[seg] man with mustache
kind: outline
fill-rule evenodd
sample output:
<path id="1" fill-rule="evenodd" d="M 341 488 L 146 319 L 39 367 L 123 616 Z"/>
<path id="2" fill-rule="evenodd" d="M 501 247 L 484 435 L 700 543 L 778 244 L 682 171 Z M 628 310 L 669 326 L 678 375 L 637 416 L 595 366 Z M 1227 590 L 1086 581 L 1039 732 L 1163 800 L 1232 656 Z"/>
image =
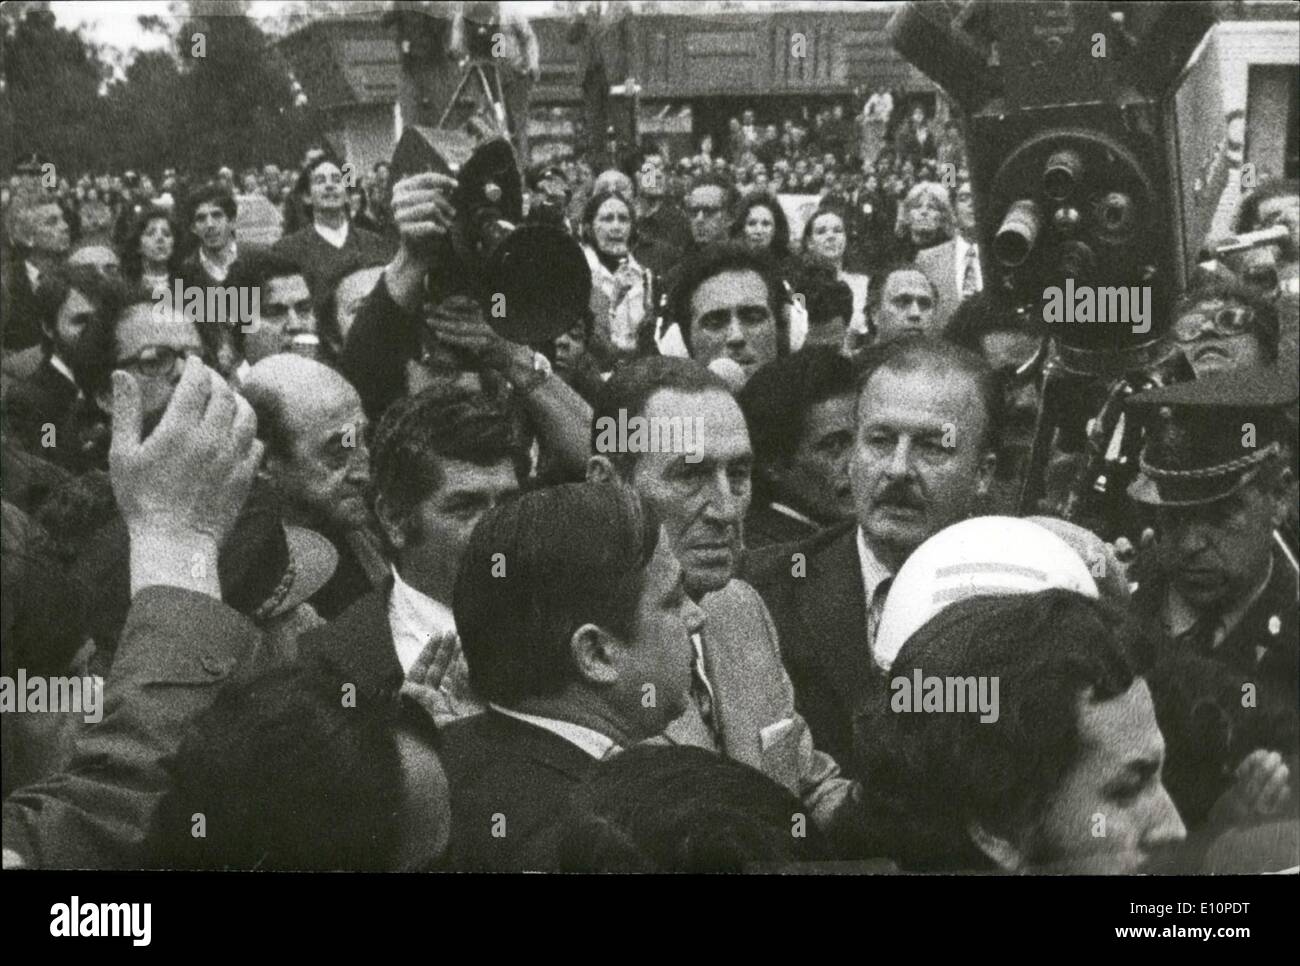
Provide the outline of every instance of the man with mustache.
<path id="1" fill-rule="evenodd" d="M 859 701 L 880 683 L 873 655 L 874 637 L 892 577 L 916 548 L 939 530 L 974 514 L 992 483 L 996 461 L 1001 394 L 989 364 L 969 350 L 925 336 L 908 336 L 869 348 L 863 357 L 856 399 L 855 432 L 848 468 L 856 510 L 856 526 L 832 529 L 802 541 L 762 549 L 745 561 L 740 574 L 758 589 L 775 621 L 785 665 L 795 688 L 796 706 L 811 727 L 814 743 L 838 761 L 852 762 L 852 715 Z"/>
<path id="2" fill-rule="evenodd" d="M 695 649 L 690 705 L 664 733 L 669 742 L 708 748 L 755 767 L 801 798 L 815 824 L 825 827 L 853 788 L 833 760 L 815 747 L 807 726 L 794 707 L 795 693 L 783 666 L 772 620 L 754 588 L 735 578 L 741 547 L 741 527 L 750 500 L 753 454 L 742 410 L 719 378 L 693 361 L 660 357 L 637 360 L 613 374 L 597 401 L 592 428 L 593 453 L 588 470 L 588 480 L 629 484 L 663 521 L 673 551 L 684 572 L 686 592 L 704 611 L 706 626 L 691 639 Z M 655 435 L 661 428 L 692 421 L 699 428 L 689 446 L 665 446 L 635 447 L 629 434 L 626 450 L 609 451 L 599 430 L 605 418 L 645 418 Z"/>

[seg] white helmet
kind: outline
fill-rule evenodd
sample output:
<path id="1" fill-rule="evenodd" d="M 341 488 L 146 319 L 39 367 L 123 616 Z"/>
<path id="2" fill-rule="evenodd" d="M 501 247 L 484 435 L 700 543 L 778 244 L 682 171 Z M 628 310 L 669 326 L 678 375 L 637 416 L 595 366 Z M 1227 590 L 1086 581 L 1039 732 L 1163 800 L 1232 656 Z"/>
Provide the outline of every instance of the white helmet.
<path id="1" fill-rule="evenodd" d="M 1099 597 L 1098 588 L 1082 558 L 1067 542 L 1039 524 L 1012 517 L 990 516 L 970 519 L 951 526 L 934 535 L 913 552 L 896 575 L 888 594 L 874 644 L 874 659 L 878 665 L 888 671 L 908 638 L 949 604 L 980 595 L 1030 593 L 1055 588 L 1071 590 L 1095 599 Z"/>

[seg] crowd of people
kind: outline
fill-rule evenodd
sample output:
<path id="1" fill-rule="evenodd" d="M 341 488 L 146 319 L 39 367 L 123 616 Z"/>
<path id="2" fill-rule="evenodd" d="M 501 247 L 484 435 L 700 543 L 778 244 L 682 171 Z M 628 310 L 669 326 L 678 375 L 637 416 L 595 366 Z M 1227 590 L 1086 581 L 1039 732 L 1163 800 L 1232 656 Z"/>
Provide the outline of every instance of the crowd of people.
<path id="1" fill-rule="evenodd" d="M 1196 377 L 1133 395 L 1125 414 L 1145 435 L 1118 517 L 1084 527 L 1059 513 L 1077 480 L 1085 415 L 1055 439 L 1036 516 L 1019 506 L 1041 396 L 1034 365 L 1043 331 L 983 283 L 973 190 L 955 126 L 934 132 L 919 106 L 903 121 L 882 92 L 854 120 L 841 108 L 762 126 L 750 110 L 684 160 L 648 144 L 622 171 L 575 158 L 524 171 L 522 218 L 563 229 L 581 249 L 589 279 L 565 294 L 584 306 L 530 345 L 500 335 L 495 302 L 469 295 L 443 241 L 463 225 L 464 186 L 439 173 L 398 178 L 316 150 L 295 171 L 101 176 L 43 186 L 38 165 L 11 178 L 4 201 L 3 674 L 7 681 L 85 680 L 85 703 L 102 693 L 102 721 L 68 707 L 4 714 L 4 866 L 47 868 L 683 871 L 814 869 L 977 872 L 1275 871 L 1300 865 L 1300 656 L 1297 644 L 1295 306 L 1300 187 L 1286 180 L 1263 185 L 1243 202 L 1238 229 L 1287 225 L 1270 282 L 1229 263 L 1198 274 L 1179 297 L 1163 343 Z M 236 237 L 241 214 L 265 201 L 280 211 L 283 235 L 268 245 Z M 797 239 L 779 195 L 819 196 Z"/>

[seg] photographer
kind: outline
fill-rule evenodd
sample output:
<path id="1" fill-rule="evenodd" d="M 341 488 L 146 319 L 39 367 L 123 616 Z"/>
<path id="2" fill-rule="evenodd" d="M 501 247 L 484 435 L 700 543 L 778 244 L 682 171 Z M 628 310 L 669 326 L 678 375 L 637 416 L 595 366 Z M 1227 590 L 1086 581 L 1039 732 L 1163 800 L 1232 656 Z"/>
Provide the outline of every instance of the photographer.
<path id="1" fill-rule="evenodd" d="M 457 214 L 448 197 L 457 184 L 453 178 L 433 173 L 422 173 L 398 181 L 393 190 L 392 212 L 402 240 L 398 252 L 359 311 L 343 352 L 341 368 L 360 393 L 367 416 L 376 421 L 393 401 L 416 390 L 421 381 L 422 337 L 430 333 L 438 343 L 458 351 L 461 358 L 475 362 L 481 372 L 498 374 L 514 389 L 540 440 L 566 474 L 582 475 L 588 453 L 587 431 L 592 411 L 577 393 L 561 380 L 552 377 L 548 359 L 524 345 L 507 341 L 488 327 L 483 307 L 458 294 L 446 299 L 441 292 L 430 293 L 440 304 L 427 328 L 422 314 L 426 279 L 435 267 L 432 243 L 451 232 Z"/>

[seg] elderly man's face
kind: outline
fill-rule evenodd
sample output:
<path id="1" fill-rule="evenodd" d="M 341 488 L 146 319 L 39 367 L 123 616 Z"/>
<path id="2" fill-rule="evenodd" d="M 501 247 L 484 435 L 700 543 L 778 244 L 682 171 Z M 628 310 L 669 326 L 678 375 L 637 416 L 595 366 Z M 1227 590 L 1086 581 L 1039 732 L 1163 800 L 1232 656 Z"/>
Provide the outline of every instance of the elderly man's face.
<path id="1" fill-rule="evenodd" d="M 899 373 L 885 368 L 875 373 L 864 388 L 857 403 L 855 444 L 849 468 L 859 525 L 872 548 L 900 564 L 915 548 L 938 531 L 969 516 L 979 499 L 987 493 L 996 461 L 984 447 L 985 409 L 973 379 L 960 374 L 938 372 L 929 367 Z"/>
<path id="2" fill-rule="evenodd" d="M 121 274 L 119 258 L 111 247 L 99 245 L 86 245 L 73 252 L 68 259 L 68 264 L 72 266 L 83 265 L 93 266 L 101 275 L 107 278 L 120 278 Z"/>
<path id="3" fill-rule="evenodd" d="M 725 217 L 725 192 L 721 187 L 710 185 L 697 187 L 690 191 L 686 199 L 686 212 L 689 218 L 692 236 L 697 245 L 703 245 L 719 241 L 725 237 L 726 228 Z"/>
<path id="4" fill-rule="evenodd" d="M 776 320 L 769 305 L 767 284 L 756 271 L 724 271 L 701 284 L 691 299 L 689 327 L 692 357 L 706 366 L 715 359 L 726 356 L 740 365 L 746 380 L 761 366 L 774 360 L 778 353 L 778 334 Z"/>
<path id="5" fill-rule="evenodd" d="M 1211 373 L 1259 365 L 1266 361 L 1260 341 L 1253 330 L 1242 324 L 1252 309 L 1233 300 L 1209 299 L 1197 303 L 1178 313 L 1171 331 L 1199 379 Z"/>
<path id="6" fill-rule="evenodd" d="M 752 451 L 743 414 L 732 396 L 720 390 L 693 394 L 667 389 L 653 393 L 643 414 L 652 425 L 673 425 L 672 420 L 700 428 L 691 452 L 651 452 L 638 454 L 631 481 L 633 488 L 655 508 L 665 525 L 673 550 L 686 573 L 686 586 L 695 597 L 723 588 L 734 574 L 741 548 L 741 526 L 751 498 Z"/>
<path id="7" fill-rule="evenodd" d="M 1186 830 L 1163 783 L 1164 741 L 1156 720 L 1149 688 L 1139 677 L 1123 695 L 1099 702 L 1081 693 L 1078 702 L 1079 752 L 1052 799 L 1033 838 L 1020 871 L 1084 874 L 1129 874 L 1139 872 L 1156 849 L 1177 843 L 1186 837 Z M 1099 819 L 1104 822 L 1103 834 L 1098 835 Z"/>
<path id="8" fill-rule="evenodd" d="M 148 431 L 152 429 L 161 417 L 183 372 L 185 357 L 202 354 L 202 343 L 195 325 L 178 312 L 163 312 L 153 303 L 140 303 L 130 308 L 117 326 L 115 367 L 129 372 L 140 386 L 144 428 Z M 111 396 L 100 401 L 102 409 L 111 410 Z"/>
<path id="9" fill-rule="evenodd" d="M 933 291 L 928 279 L 919 269 L 905 269 L 891 273 L 885 281 L 875 321 L 879 339 L 883 341 L 907 332 L 928 333 L 935 328 L 935 301 Z"/>
<path id="10" fill-rule="evenodd" d="M 268 457 L 268 465 L 287 504 L 306 519 L 326 522 L 344 528 L 364 525 L 368 519 L 365 497 L 369 478 L 369 455 L 365 440 L 366 420 L 359 396 L 341 376 L 314 387 L 310 393 L 293 391 L 285 401 L 284 429 L 289 442 L 289 452 Z"/>

